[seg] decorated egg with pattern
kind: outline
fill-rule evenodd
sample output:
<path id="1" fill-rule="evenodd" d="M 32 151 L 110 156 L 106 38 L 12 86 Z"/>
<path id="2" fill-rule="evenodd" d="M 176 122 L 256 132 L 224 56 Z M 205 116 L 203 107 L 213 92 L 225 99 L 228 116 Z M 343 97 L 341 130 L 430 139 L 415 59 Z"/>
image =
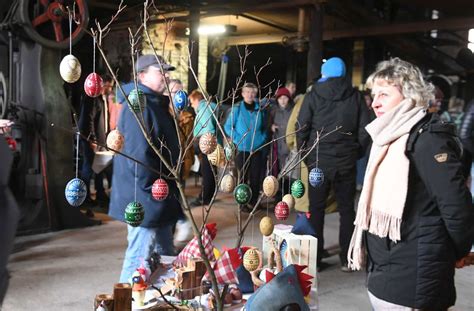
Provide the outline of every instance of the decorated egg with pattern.
<path id="1" fill-rule="evenodd" d="M 236 153 L 236 146 L 233 142 L 229 142 L 229 143 L 225 145 L 224 150 L 225 156 L 228 161 L 231 161 L 234 157 Z"/>
<path id="2" fill-rule="evenodd" d="M 279 201 L 275 207 L 275 215 L 278 220 L 286 220 L 289 216 L 289 208 L 287 203 L 282 201 Z"/>
<path id="3" fill-rule="evenodd" d="M 187 104 L 188 96 L 186 92 L 182 90 L 180 90 L 176 92 L 173 99 L 174 104 L 177 110 L 183 110 L 184 108 Z"/>
<path id="4" fill-rule="evenodd" d="M 78 81 L 81 75 L 81 65 L 79 61 L 76 57 L 71 54 L 69 54 L 64 57 L 61 62 L 60 65 L 59 71 L 62 78 L 65 82 L 72 83 Z"/>
<path id="5" fill-rule="evenodd" d="M 250 272 L 254 271 L 254 270 L 258 269 L 258 268 L 260 264 L 260 259 L 257 250 L 253 249 L 248 249 L 245 253 L 243 257 L 243 265 L 246 270 Z"/>
<path id="6" fill-rule="evenodd" d="M 87 196 L 87 188 L 85 182 L 78 178 L 74 178 L 68 182 L 65 188 L 65 196 L 68 203 L 72 206 L 76 207 L 81 205 L 85 200 Z"/>
<path id="7" fill-rule="evenodd" d="M 87 77 L 84 83 L 84 89 L 86 94 L 90 97 L 98 97 L 101 93 L 103 85 L 103 80 L 100 76 L 100 75 L 94 72 L 95 73 L 90 73 Z"/>
<path id="8" fill-rule="evenodd" d="M 217 143 L 216 149 L 211 153 L 207 155 L 209 161 L 212 165 L 220 167 L 224 167 L 225 165 L 224 150 L 222 146 L 218 144 Z"/>
<path id="9" fill-rule="evenodd" d="M 146 97 L 144 93 L 141 89 L 134 89 L 129 93 L 128 98 L 130 104 L 129 108 L 133 111 L 137 113 L 144 110 L 146 105 Z"/>
<path id="10" fill-rule="evenodd" d="M 124 136 L 120 133 L 118 129 L 114 129 L 108 134 L 106 142 L 108 148 L 112 149 L 112 151 L 121 151 L 124 145 Z"/>
<path id="11" fill-rule="evenodd" d="M 144 208 L 141 203 L 135 201 L 128 204 L 125 210 L 124 219 L 125 217 L 125 222 L 129 225 L 135 227 L 139 226 L 142 222 L 144 218 L 144 214 L 145 214 Z"/>
<path id="12" fill-rule="evenodd" d="M 221 191 L 225 193 L 232 193 L 235 187 L 235 180 L 233 176 L 229 174 L 225 174 L 227 175 L 224 175 L 221 181 L 220 188 Z"/>
<path id="13" fill-rule="evenodd" d="M 291 194 L 296 198 L 301 198 L 304 194 L 305 193 L 305 189 L 304 185 L 302 181 L 298 179 L 293 182 L 291 186 Z"/>
<path id="14" fill-rule="evenodd" d="M 287 194 L 283 196 L 282 201 L 286 203 L 287 203 L 288 206 L 291 211 L 293 209 L 295 205 L 295 201 L 294 197 L 290 194 Z"/>
<path id="15" fill-rule="evenodd" d="M 268 216 L 264 216 L 261 220 L 259 226 L 260 232 L 265 236 L 269 236 L 273 233 L 274 227 L 273 219 Z"/>
<path id="16" fill-rule="evenodd" d="M 153 183 L 152 188 L 152 195 L 154 199 L 158 201 L 162 201 L 166 199 L 169 193 L 169 189 L 168 185 L 164 179 L 159 178 Z"/>
<path id="17" fill-rule="evenodd" d="M 278 192 L 279 184 L 278 179 L 274 176 L 271 175 L 266 177 L 265 178 L 263 182 L 263 190 L 264 194 L 268 197 L 273 197 Z"/>
<path id="18" fill-rule="evenodd" d="M 206 155 L 208 155 L 215 151 L 217 147 L 217 137 L 212 134 L 208 132 L 201 136 L 199 140 L 199 147 L 202 153 Z"/>
<path id="19" fill-rule="evenodd" d="M 310 185 L 314 187 L 318 187 L 322 185 L 324 182 L 324 175 L 323 171 L 319 168 L 316 167 L 311 170 L 309 174 L 309 181 Z"/>
<path id="20" fill-rule="evenodd" d="M 237 203 L 241 205 L 243 205 L 249 203 L 252 197 L 252 193 L 251 189 L 248 185 L 244 184 L 239 184 L 234 190 L 234 197 Z"/>

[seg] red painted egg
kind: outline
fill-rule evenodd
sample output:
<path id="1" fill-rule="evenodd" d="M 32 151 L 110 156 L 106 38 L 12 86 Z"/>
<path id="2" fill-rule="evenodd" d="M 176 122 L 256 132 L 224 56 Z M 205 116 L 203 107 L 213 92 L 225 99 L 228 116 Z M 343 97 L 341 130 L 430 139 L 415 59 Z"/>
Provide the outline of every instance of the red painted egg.
<path id="1" fill-rule="evenodd" d="M 160 178 L 153 183 L 152 190 L 152 195 L 155 200 L 161 201 L 166 199 L 169 193 L 169 188 L 165 180 Z"/>
<path id="2" fill-rule="evenodd" d="M 95 73 L 90 73 L 87 77 L 84 84 L 84 89 L 86 94 L 91 97 L 98 97 L 101 93 L 101 92 L 103 85 L 103 81 L 99 74 Z"/>
<path id="3" fill-rule="evenodd" d="M 278 220 L 286 220 L 289 216 L 289 208 L 287 203 L 282 201 L 280 201 L 275 207 L 275 215 Z"/>

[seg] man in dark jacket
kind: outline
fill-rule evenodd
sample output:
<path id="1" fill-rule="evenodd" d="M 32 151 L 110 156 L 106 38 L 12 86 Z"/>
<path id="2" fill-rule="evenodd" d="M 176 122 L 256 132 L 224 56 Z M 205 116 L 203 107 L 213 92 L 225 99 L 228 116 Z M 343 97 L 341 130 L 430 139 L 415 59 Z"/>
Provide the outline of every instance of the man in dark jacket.
<path id="1" fill-rule="evenodd" d="M 309 195 L 311 216 L 310 220 L 315 230 L 318 241 L 318 267 L 321 267 L 321 261 L 324 248 L 324 238 L 323 233 L 326 202 L 330 189 L 334 188 L 340 219 L 339 243 L 341 248 L 340 257 L 343 271 L 347 271 L 347 252 L 353 229 L 353 223 L 355 218 L 354 205 L 354 200 L 356 188 L 356 160 L 363 155 L 370 141 L 368 135 L 364 129 L 370 119 L 369 112 L 361 94 L 351 86 L 349 79 L 345 75 L 345 65 L 342 59 L 334 57 L 327 60 L 321 67 L 322 78 L 317 81 L 306 95 L 298 117 L 298 124 L 300 129 L 297 133 L 297 147 L 308 149 L 314 144 L 318 132 L 323 134 L 340 127 L 338 131 L 329 135 L 320 141 L 318 148 L 314 148 L 305 160 L 309 171 L 317 166 L 323 171 L 325 178 L 324 183 L 318 187 L 308 187 Z"/>
<path id="2" fill-rule="evenodd" d="M 124 107 L 121 112 L 118 124 L 118 129 L 125 137 L 124 146 L 122 152 L 148 166 L 157 169 L 162 168 L 161 176 L 155 172 L 120 155 L 115 156 L 114 163 L 113 184 L 109 215 L 123 222 L 126 205 L 134 201 L 140 202 L 145 210 L 145 218 L 139 227 L 128 226 L 128 247 L 126 251 L 120 282 L 127 282 L 129 278 L 136 269 L 149 258 L 152 252 L 156 252 L 162 255 L 174 255 L 172 228 L 182 211 L 177 198 L 177 188 L 175 182 L 169 181 L 169 196 L 163 201 L 155 201 L 152 196 L 151 191 L 154 181 L 159 178 L 166 178 L 168 172 L 158 156 L 149 145 L 142 132 L 134 115 L 128 107 Z M 168 71 L 175 69 L 169 65 L 160 57 L 161 65 L 165 71 L 163 75 L 154 55 L 143 55 L 138 58 L 135 69 L 138 73 L 138 88 L 143 91 L 146 97 L 146 105 L 141 116 L 145 127 L 149 132 L 155 146 L 160 150 L 163 141 L 163 155 L 171 165 L 176 165 L 179 154 L 179 142 L 172 116 L 169 112 L 169 98 L 163 95 Z M 136 86 L 132 83 L 124 86 L 124 90 L 127 94 Z M 117 100 L 126 105 L 126 100 L 122 97 Z"/>

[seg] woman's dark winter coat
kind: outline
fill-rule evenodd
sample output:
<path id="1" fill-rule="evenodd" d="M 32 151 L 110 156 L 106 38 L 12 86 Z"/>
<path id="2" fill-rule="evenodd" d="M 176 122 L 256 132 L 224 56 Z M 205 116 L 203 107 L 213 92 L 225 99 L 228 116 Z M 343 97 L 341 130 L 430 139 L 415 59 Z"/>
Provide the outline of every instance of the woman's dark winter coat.
<path id="1" fill-rule="evenodd" d="M 460 159 L 462 150 L 456 135 L 456 130 L 452 125 L 439 122 L 439 117 L 428 115 L 412 129 L 408 143 L 406 153 L 410 161 L 410 171 L 408 189 L 401 229 L 401 241 L 395 243 L 386 238 L 381 238 L 369 233 L 365 234 L 368 253 L 368 288 L 371 293 L 380 299 L 399 305 L 426 310 L 444 310 L 455 304 L 456 296 L 454 284 L 455 261 L 467 255 L 474 240 L 474 212 L 471 202 L 471 195 L 465 184 Z"/>

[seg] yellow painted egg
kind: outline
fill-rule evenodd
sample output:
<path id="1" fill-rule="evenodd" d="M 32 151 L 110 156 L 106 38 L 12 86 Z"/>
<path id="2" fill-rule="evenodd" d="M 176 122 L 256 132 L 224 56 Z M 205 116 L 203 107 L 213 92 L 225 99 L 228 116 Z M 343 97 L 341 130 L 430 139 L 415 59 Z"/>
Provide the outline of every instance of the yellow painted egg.
<path id="1" fill-rule="evenodd" d="M 65 56 L 62 60 L 60 64 L 60 69 L 59 67 L 60 74 L 63 80 L 69 83 L 73 83 L 79 80 L 79 79 L 81 75 L 81 65 L 79 61 L 76 57 L 71 54 Z"/>
<path id="2" fill-rule="evenodd" d="M 274 228 L 274 224 L 272 218 L 266 216 L 262 218 L 259 225 L 260 231 L 264 236 L 270 236 L 273 232 Z"/>
<path id="3" fill-rule="evenodd" d="M 243 265 L 246 270 L 250 272 L 254 271 L 255 270 L 259 267 L 260 263 L 260 259 L 257 250 L 253 249 L 248 249 L 250 250 L 247 250 L 243 257 Z"/>
<path id="4" fill-rule="evenodd" d="M 224 175 L 221 181 L 220 188 L 221 191 L 225 193 L 232 193 L 235 187 L 235 180 L 233 176 L 229 174 L 225 174 L 227 175 Z"/>
<path id="5" fill-rule="evenodd" d="M 208 155 L 215 151 L 215 150 L 217 146 L 217 141 L 216 136 L 210 133 L 206 133 L 200 137 L 199 143 L 199 147 L 202 153 Z"/>
<path id="6" fill-rule="evenodd" d="M 124 136 L 116 129 L 114 129 L 108 134 L 106 143 L 108 148 L 113 149 L 111 150 L 121 151 L 123 147 L 124 143 Z"/>
<path id="7" fill-rule="evenodd" d="M 225 159 L 224 150 L 222 146 L 218 144 L 216 147 L 216 148 L 212 153 L 207 155 L 209 161 L 212 165 L 220 167 L 224 167 L 225 165 Z"/>
<path id="8" fill-rule="evenodd" d="M 293 209 L 295 205 L 295 201 L 294 197 L 290 194 L 286 194 L 282 199 L 283 202 L 287 203 L 289 210 L 291 210 Z"/>
<path id="9" fill-rule="evenodd" d="M 278 192 L 279 184 L 279 183 L 276 177 L 271 175 L 265 178 L 263 182 L 263 190 L 264 194 L 268 197 L 272 197 Z"/>

